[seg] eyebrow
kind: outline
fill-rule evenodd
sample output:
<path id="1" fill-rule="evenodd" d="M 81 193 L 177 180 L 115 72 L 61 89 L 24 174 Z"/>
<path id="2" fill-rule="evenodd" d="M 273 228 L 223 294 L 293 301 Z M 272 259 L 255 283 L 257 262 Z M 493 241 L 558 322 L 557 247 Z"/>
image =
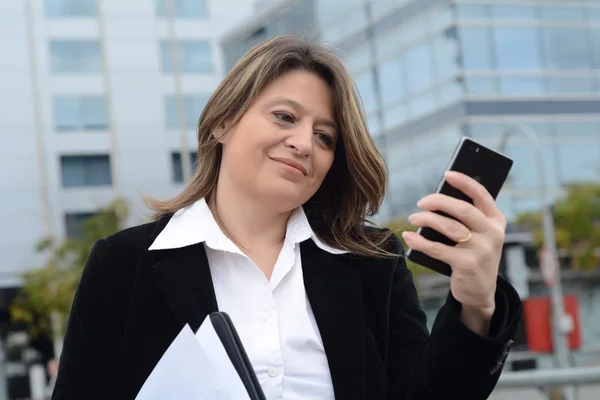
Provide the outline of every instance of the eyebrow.
<path id="1" fill-rule="evenodd" d="M 270 100 L 267 104 L 269 106 L 273 106 L 278 104 L 282 104 L 287 105 L 299 112 L 306 113 L 306 109 L 302 105 L 295 101 L 291 99 L 283 97 L 277 97 Z M 316 119 L 317 124 L 324 125 L 328 126 L 337 131 L 338 127 L 336 123 L 326 118 Z"/>

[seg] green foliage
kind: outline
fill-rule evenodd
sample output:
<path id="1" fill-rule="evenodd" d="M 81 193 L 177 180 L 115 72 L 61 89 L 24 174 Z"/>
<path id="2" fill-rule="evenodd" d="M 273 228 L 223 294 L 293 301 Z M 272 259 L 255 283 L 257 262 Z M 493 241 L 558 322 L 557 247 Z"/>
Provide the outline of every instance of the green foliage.
<path id="1" fill-rule="evenodd" d="M 600 248 L 600 184 L 578 184 L 566 187 L 566 196 L 555 203 L 553 210 L 557 247 L 562 250 L 566 250 L 571 254 L 573 267 L 583 269 L 596 268 L 600 265 L 600 261 L 594 252 Z M 531 212 L 520 215 L 517 219 L 517 224 L 532 230 L 534 234 L 536 247 L 541 248 L 543 244 L 543 235 L 541 225 L 541 217 L 539 212 Z"/>
<path id="2" fill-rule="evenodd" d="M 42 267 L 29 270 L 22 275 L 23 283 L 22 287 L 10 306 L 11 319 L 16 322 L 26 323 L 34 336 L 44 333 L 57 334 L 61 335 L 64 331 L 64 326 L 59 327 L 63 332 L 56 332 L 56 326 L 51 326 L 51 316 L 55 316 L 64 325 L 71 308 L 76 289 L 91 248 L 96 241 L 122 229 L 128 213 L 126 202 L 122 199 L 118 199 L 113 202 L 85 221 L 82 225 L 80 237 L 74 238 L 66 238 L 59 242 L 51 238 L 44 238 L 36 245 L 36 251 L 46 255 L 46 263 Z"/>
<path id="3" fill-rule="evenodd" d="M 402 238 L 401 233 L 407 230 L 414 230 L 414 227 L 406 220 L 402 218 L 397 218 L 386 225 L 386 227 L 395 232 L 402 242 L 405 249 L 409 248 L 406 243 Z M 415 283 L 418 283 L 418 277 L 424 274 L 429 274 L 433 272 L 431 270 L 414 263 L 407 259 L 406 260 L 407 266 L 412 272 L 415 279 Z"/>

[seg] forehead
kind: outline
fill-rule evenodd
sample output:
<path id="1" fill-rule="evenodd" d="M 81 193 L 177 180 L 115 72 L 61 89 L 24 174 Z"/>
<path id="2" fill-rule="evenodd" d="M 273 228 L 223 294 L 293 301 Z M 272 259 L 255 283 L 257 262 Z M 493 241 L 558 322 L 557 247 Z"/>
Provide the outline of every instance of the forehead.
<path id="1" fill-rule="evenodd" d="M 329 84 L 321 77 L 313 72 L 302 70 L 294 70 L 283 74 L 276 78 L 268 85 L 263 90 L 256 99 L 261 102 L 269 102 L 269 100 L 276 98 L 285 98 L 293 101 L 308 109 L 313 108 L 332 114 L 333 110 L 333 100 L 332 91 Z"/>

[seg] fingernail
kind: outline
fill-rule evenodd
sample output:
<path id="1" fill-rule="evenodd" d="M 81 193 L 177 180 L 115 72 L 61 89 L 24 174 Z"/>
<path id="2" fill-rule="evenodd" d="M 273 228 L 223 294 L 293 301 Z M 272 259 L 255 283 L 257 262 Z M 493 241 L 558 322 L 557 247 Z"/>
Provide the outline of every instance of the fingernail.
<path id="1" fill-rule="evenodd" d="M 414 238 L 414 232 L 408 231 L 404 231 L 403 233 L 402 231 L 402 237 L 406 240 L 410 240 L 413 236 Z"/>
<path id="2" fill-rule="evenodd" d="M 425 205 L 427 200 L 426 201 L 427 197 L 425 197 L 421 199 L 417 202 L 417 207 L 421 208 Z"/>
<path id="3" fill-rule="evenodd" d="M 454 177 L 458 176 L 457 172 L 449 170 L 447 172 L 446 170 L 444 174 L 446 178 L 450 177 Z"/>
<path id="4" fill-rule="evenodd" d="M 413 223 L 414 215 L 416 214 L 412 214 L 408 216 L 408 218 L 409 222 Z"/>

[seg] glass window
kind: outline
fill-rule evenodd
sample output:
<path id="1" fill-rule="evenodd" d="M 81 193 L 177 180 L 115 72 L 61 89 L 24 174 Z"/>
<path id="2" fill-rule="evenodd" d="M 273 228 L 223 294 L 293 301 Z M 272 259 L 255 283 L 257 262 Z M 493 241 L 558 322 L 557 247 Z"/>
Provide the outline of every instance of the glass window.
<path id="1" fill-rule="evenodd" d="M 448 83 L 437 89 L 438 93 L 438 97 L 440 104 L 438 105 L 445 105 L 453 102 L 461 98 L 463 94 L 463 87 L 461 83 L 457 80 L 452 80 L 454 81 Z"/>
<path id="2" fill-rule="evenodd" d="M 382 131 L 381 129 L 382 129 L 380 118 L 378 114 L 374 112 L 366 116 L 366 120 L 369 131 L 372 136 L 377 136 L 381 135 Z"/>
<path id="3" fill-rule="evenodd" d="M 388 55 L 395 54 L 400 47 L 401 47 L 398 42 L 399 29 L 395 29 L 393 32 L 382 35 L 374 42 L 375 47 L 377 56 L 380 59 L 385 59 Z"/>
<path id="4" fill-rule="evenodd" d="M 562 69 L 566 70 L 575 69 L 587 69 L 592 68 L 591 51 L 588 45 L 587 29 L 575 27 L 548 27 L 543 29 L 545 55 L 547 60 L 548 68 L 553 69 Z"/>
<path id="5" fill-rule="evenodd" d="M 412 19 L 399 25 L 390 31 L 386 31 L 385 34 L 379 35 L 374 42 L 376 53 L 379 58 L 386 58 L 387 55 L 395 54 L 400 49 L 413 44 L 419 39 L 429 34 L 431 30 L 429 28 L 427 22 L 424 18 L 412 18 Z"/>
<path id="6" fill-rule="evenodd" d="M 50 42 L 50 57 L 51 71 L 54 73 L 100 73 L 102 68 L 100 45 L 98 41 L 94 40 L 55 40 Z"/>
<path id="7" fill-rule="evenodd" d="M 181 73 L 211 73 L 214 71 L 213 64 L 211 46 L 209 41 L 179 40 L 176 45 L 178 50 L 179 65 Z M 161 41 L 161 49 L 162 71 L 166 73 L 173 73 L 171 42 L 167 41 Z"/>
<path id="8" fill-rule="evenodd" d="M 548 78 L 551 93 L 595 93 L 600 89 L 592 76 L 567 76 L 559 77 L 555 76 Z"/>
<path id="9" fill-rule="evenodd" d="M 479 76 L 466 76 L 466 87 L 469 94 L 490 94 L 497 93 L 497 79 L 493 77 Z"/>
<path id="10" fill-rule="evenodd" d="M 490 70 L 494 68 L 491 41 L 491 36 L 489 28 L 485 27 L 463 27 L 459 27 L 459 35 L 463 50 L 462 60 L 466 69 L 481 70 Z"/>
<path id="11" fill-rule="evenodd" d="M 546 81 L 544 77 L 500 77 L 500 94 L 511 95 L 539 95 L 547 93 L 546 86 Z"/>
<path id="12" fill-rule="evenodd" d="M 433 84 L 433 58 L 431 46 L 430 42 L 424 42 L 410 48 L 404 54 L 404 63 L 406 74 L 407 89 L 409 93 L 416 93 Z"/>
<path id="13" fill-rule="evenodd" d="M 414 0 L 373 0 L 371 6 L 371 11 L 373 19 L 378 19 L 384 16 L 389 15 L 391 11 L 413 1 Z M 340 0 L 331 0 L 334 2 L 338 2 Z"/>
<path id="14" fill-rule="evenodd" d="M 353 71 L 357 71 L 366 67 L 371 64 L 372 60 L 371 53 L 371 49 L 369 45 L 361 47 L 358 51 L 354 51 L 344 58 L 345 63 L 349 70 Z"/>
<path id="15" fill-rule="evenodd" d="M 490 122 L 473 122 L 467 126 L 467 131 L 469 135 L 476 139 L 486 139 L 495 138 L 499 141 L 501 137 L 507 133 L 507 129 L 514 123 L 521 123 L 532 128 L 540 136 L 555 136 L 555 122 L 528 122 L 514 121 L 506 120 L 508 121 Z M 517 133 L 513 133 L 510 140 L 513 143 L 518 140 L 522 141 L 524 137 L 523 134 Z"/>
<path id="16" fill-rule="evenodd" d="M 46 0 L 44 1 L 46 15 L 51 18 L 60 17 L 95 17 L 97 12 L 97 7 L 96 0 Z"/>
<path id="17" fill-rule="evenodd" d="M 434 39 L 433 44 L 433 54 L 435 70 L 435 76 L 437 80 L 442 80 L 454 76 L 459 70 L 459 60 L 458 41 L 455 32 L 455 28 L 449 29 L 442 33 L 442 35 Z"/>
<path id="18" fill-rule="evenodd" d="M 89 131 L 106 130 L 108 127 L 107 106 L 105 96 L 58 96 L 54 98 L 53 106 L 54 108 L 54 117 L 55 129 L 60 132 L 69 131 Z"/>
<path id="19" fill-rule="evenodd" d="M 538 136 L 551 137 L 556 136 L 556 128 L 558 124 L 554 121 L 550 122 L 542 122 L 536 121 L 538 122 L 525 122 L 524 124 L 528 126 L 533 129 Z M 515 134 L 515 141 L 516 139 L 518 134 Z M 520 137 L 523 138 L 523 136 Z"/>
<path id="20" fill-rule="evenodd" d="M 66 187 L 112 186 L 112 180 L 109 155 L 86 155 L 84 156 L 61 156 L 60 160 L 61 164 L 62 187 Z"/>
<path id="21" fill-rule="evenodd" d="M 593 51 L 593 68 L 600 69 L 600 29 L 589 29 L 590 41 L 590 46 Z"/>
<path id="22" fill-rule="evenodd" d="M 320 32 L 319 38 L 324 41 L 328 41 L 335 42 L 340 41 L 346 36 L 343 29 L 343 25 L 340 23 L 333 23 L 325 25 Z"/>
<path id="23" fill-rule="evenodd" d="M 364 7 L 359 7 L 351 10 L 351 11 L 340 16 L 339 11 L 336 15 L 337 18 L 326 24 L 322 24 L 323 28 L 320 35 L 320 39 L 324 41 L 340 41 L 355 33 L 364 30 L 368 23 L 368 21 Z"/>
<path id="24" fill-rule="evenodd" d="M 493 31 L 496 53 L 496 57 L 499 69 L 512 70 L 538 70 L 542 69 L 542 58 L 540 52 L 540 40 L 537 28 L 509 27 L 494 27 Z"/>
<path id="25" fill-rule="evenodd" d="M 81 236 L 82 232 L 83 225 L 85 221 L 94 216 L 98 213 L 65 213 L 65 225 L 66 235 L 71 238 L 77 238 Z"/>
<path id="26" fill-rule="evenodd" d="M 569 140 L 568 137 L 556 144 L 560 169 L 560 178 L 562 184 L 578 183 L 585 181 L 597 181 L 600 174 L 600 135 L 596 135 L 585 138 L 585 140 Z"/>
<path id="27" fill-rule="evenodd" d="M 427 25 L 427 21 L 423 18 L 416 17 L 402 24 L 402 28 L 401 29 L 396 36 L 396 40 L 399 46 L 403 47 L 412 44 L 421 38 L 425 37 L 430 33 L 430 29 Z"/>
<path id="28" fill-rule="evenodd" d="M 289 34 L 300 35 L 306 37 L 316 37 L 318 34 L 318 24 L 315 24 L 315 18 L 314 7 L 308 7 L 305 1 L 295 1 L 289 3 L 284 12 L 279 13 L 276 17 L 265 22 L 261 30 L 265 31 L 265 39 L 278 34 Z M 262 0 L 264 7 L 269 3 L 274 3 L 276 0 Z M 258 5 L 253 9 L 257 11 L 263 6 Z M 265 40 L 262 40 L 255 43 L 259 43 Z"/>
<path id="29" fill-rule="evenodd" d="M 173 183 L 183 183 L 183 166 L 180 152 L 174 152 L 171 155 L 172 169 Z M 197 164 L 197 152 L 190 152 L 191 173 L 194 174 Z"/>
<path id="30" fill-rule="evenodd" d="M 434 110 L 437 106 L 436 95 L 436 91 L 429 91 L 425 93 L 412 98 L 408 102 L 411 118 L 417 118 L 422 116 Z"/>
<path id="31" fill-rule="evenodd" d="M 458 18 L 463 18 L 467 19 L 478 18 L 476 19 L 486 18 L 488 15 L 488 6 L 479 4 L 467 4 L 458 3 L 456 6 L 456 14 Z"/>
<path id="32" fill-rule="evenodd" d="M 383 112 L 383 123 L 386 130 L 399 125 L 403 123 L 407 120 L 408 116 L 408 112 L 406 104 L 400 104 L 389 107 L 384 107 Z"/>
<path id="33" fill-rule="evenodd" d="M 493 122 L 474 122 L 465 126 L 467 134 L 471 137 L 475 139 L 486 139 L 493 138 L 497 137 L 499 141 L 505 130 L 505 125 Z"/>
<path id="34" fill-rule="evenodd" d="M 454 19 L 453 16 L 453 12 L 451 6 L 447 5 L 443 5 L 434 9 L 429 15 L 429 25 L 434 29 L 438 29 L 441 27 L 452 24 Z"/>
<path id="35" fill-rule="evenodd" d="M 200 94 L 202 95 L 183 95 L 183 113 L 186 128 L 195 128 L 201 113 L 209 98 L 208 95 Z M 165 98 L 166 125 L 168 129 L 174 129 L 179 127 L 177 104 L 177 98 L 173 94 Z"/>
<path id="36" fill-rule="evenodd" d="M 600 134 L 600 122 L 592 121 L 584 121 L 574 122 L 572 121 L 564 122 L 555 122 L 554 124 L 557 136 L 566 138 L 576 136 L 594 136 Z"/>
<path id="37" fill-rule="evenodd" d="M 382 104 L 387 104 L 399 100 L 405 96 L 406 91 L 404 81 L 402 59 L 399 57 L 395 57 L 379 64 L 377 68 L 378 74 L 378 81 Z"/>
<path id="38" fill-rule="evenodd" d="M 406 151 L 405 141 L 401 141 L 386 147 L 386 151 L 385 158 L 387 164 L 390 172 L 390 189 L 398 182 L 394 178 L 398 176 L 398 171 L 402 171 L 403 163 L 406 162 L 410 163 L 410 152 Z"/>
<path id="39" fill-rule="evenodd" d="M 536 6 L 526 5 L 491 5 L 491 12 L 492 18 L 497 19 L 508 19 L 512 20 L 517 19 L 536 19 Z"/>
<path id="40" fill-rule="evenodd" d="M 533 148 L 527 143 L 511 144 L 512 140 L 516 141 L 516 136 L 507 144 L 506 154 L 514 160 L 513 170 L 511 171 L 509 183 L 507 181 L 507 187 L 518 189 L 534 189 L 540 187 L 539 172 L 537 166 L 537 162 Z M 557 164 L 553 144 L 549 142 L 542 142 L 541 146 L 546 183 L 550 187 L 556 187 L 559 185 L 558 176 L 556 168 Z"/>
<path id="41" fill-rule="evenodd" d="M 541 20 L 542 19 L 554 21 L 557 20 L 584 20 L 584 8 L 580 6 L 549 6 L 541 6 L 539 12 Z"/>
<path id="42" fill-rule="evenodd" d="M 207 18 L 208 14 L 206 0 L 159 0 L 155 0 L 156 12 L 159 17 L 167 17 L 169 12 L 167 6 L 169 1 L 172 1 L 173 13 L 174 17 L 179 18 Z"/>
<path id="43" fill-rule="evenodd" d="M 345 12 L 361 3 L 361 0 L 348 0 L 342 3 L 337 0 L 320 0 L 315 2 L 315 8 L 316 14 L 320 23 L 323 23 L 339 18 L 340 14 Z"/>
<path id="44" fill-rule="evenodd" d="M 377 99 L 374 78 L 373 73 L 371 68 L 368 68 L 355 76 L 355 83 L 363 103 L 364 109 L 368 113 L 378 108 Z"/>

